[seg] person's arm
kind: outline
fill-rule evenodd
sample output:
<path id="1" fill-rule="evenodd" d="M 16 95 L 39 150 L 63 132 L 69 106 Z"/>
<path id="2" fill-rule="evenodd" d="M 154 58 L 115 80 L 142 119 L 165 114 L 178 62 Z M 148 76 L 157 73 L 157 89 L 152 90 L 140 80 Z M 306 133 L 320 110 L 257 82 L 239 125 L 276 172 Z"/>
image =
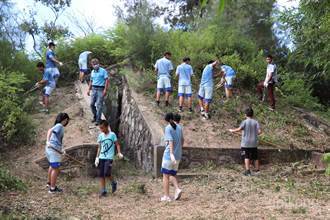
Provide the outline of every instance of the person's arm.
<path id="1" fill-rule="evenodd" d="M 123 158 L 123 154 L 121 152 L 121 147 L 119 143 L 119 141 L 116 141 L 115 143 L 117 151 L 117 154 L 119 158 Z"/>
<path id="2" fill-rule="evenodd" d="M 91 77 L 88 88 L 87 95 L 90 96 L 90 92 L 92 89 L 92 77 Z"/>
<path id="3" fill-rule="evenodd" d="M 97 147 L 97 151 L 95 161 L 95 163 L 94 163 L 97 168 L 99 164 L 99 157 L 101 145 L 100 143 Z"/>
<path id="4" fill-rule="evenodd" d="M 231 129 L 228 130 L 233 133 L 235 132 L 239 132 L 243 130 L 240 126 L 239 128 Z"/>
<path id="5" fill-rule="evenodd" d="M 46 143 L 48 146 L 52 132 L 52 128 L 48 130 L 46 139 Z"/>
<path id="6" fill-rule="evenodd" d="M 268 69 L 267 67 L 267 72 L 266 77 L 264 83 L 264 85 L 268 85 L 268 84 L 272 78 L 274 70 L 274 66 L 270 66 L 272 67 L 268 70 Z"/>
<path id="7" fill-rule="evenodd" d="M 154 66 L 155 71 L 154 69 L 156 76 L 158 73 L 158 66 L 157 68 L 158 64 L 157 66 L 158 62 L 157 60 Z"/>
<path id="8" fill-rule="evenodd" d="M 262 131 L 260 126 L 258 122 L 257 125 L 258 135 L 262 134 Z"/>
<path id="9" fill-rule="evenodd" d="M 109 79 L 107 78 L 105 82 L 105 86 L 103 92 L 103 96 L 106 96 L 109 85 Z"/>
<path id="10" fill-rule="evenodd" d="M 174 154 L 174 145 L 173 141 L 169 141 L 170 152 L 170 156 L 171 160 L 175 165 L 176 161 Z"/>

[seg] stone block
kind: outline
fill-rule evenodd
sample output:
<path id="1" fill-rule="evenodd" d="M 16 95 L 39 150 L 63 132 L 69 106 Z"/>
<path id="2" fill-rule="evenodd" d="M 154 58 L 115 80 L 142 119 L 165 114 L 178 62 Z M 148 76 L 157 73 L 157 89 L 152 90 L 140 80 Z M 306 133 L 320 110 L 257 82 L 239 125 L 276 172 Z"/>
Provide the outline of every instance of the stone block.
<path id="1" fill-rule="evenodd" d="M 155 177 L 156 178 L 161 176 L 160 169 L 161 169 L 162 159 L 165 148 L 164 146 L 156 145 L 158 146 L 154 146 L 154 155 L 153 153 L 154 160 L 153 173 L 153 177 Z"/>
<path id="2" fill-rule="evenodd" d="M 312 152 L 311 155 L 311 160 L 313 164 L 314 164 L 317 169 L 324 169 L 326 168 L 326 164 L 323 161 L 323 155 L 325 154 L 318 152 Z"/>

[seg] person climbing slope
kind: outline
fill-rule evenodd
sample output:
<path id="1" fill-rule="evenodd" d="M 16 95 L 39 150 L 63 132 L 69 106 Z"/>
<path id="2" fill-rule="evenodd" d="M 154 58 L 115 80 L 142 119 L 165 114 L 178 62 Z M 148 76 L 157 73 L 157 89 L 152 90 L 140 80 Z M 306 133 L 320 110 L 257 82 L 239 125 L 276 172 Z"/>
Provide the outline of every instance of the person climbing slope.
<path id="1" fill-rule="evenodd" d="M 79 57 L 78 62 L 80 74 L 79 75 L 79 80 L 83 83 L 85 80 L 85 78 L 89 71 L 88 64 L 88 58 L 89 54 L 93 53 L 89 51 L 85 51 L 83 52 L 79 55 Z"/>
<path id="2" fill-rule="evenodd" d="M 183 57 L 183 63 L 178 66 L 176 70 L 176 74 L 179 78 L 178 86 L 179 106 L 179 111 L 183 113 L 183 109 L 184 99 L 186 98 L 188 102 L 188 104 L 189 112 L 192 113 L 193 112 L 192 107 L 192 94 L 191 77 L 193 74 L 193 70 L 191 65 L 190 64 L 190 59 L 189 57 L 185 57 L 184 59 Z"/>
<path id="3" fill-rule="evenodd" d="M 39 103 L 45 108 L 40 111 L 47 113 L 49 112 L 49 98 L 51 94 L 56 87 L 56 82 L 53 76 L 50 71 L 45 71 L 45 68 L 44 63 L 40 62 L 37 63 L 37 68 L 39 72 L 43 74 L 42 80 L 38 81 L 35 85 L 35 86 L 40 88 L 40 87 L 44 86 L 43 90 L 42 91 L 42 102 Z"/>
<path id="4" fill-rule="evenodd" d="M 59 113 L 56 118 L 54 125 L 52 128 L 48 130 L 47 134 L 45 152 L 47 158 L 49 163 L 47 188 L 49 186 L 49 193 L 57 193 L 62 191 L 56 184 L 58 175 L 59 175 L 61 164 L 62 158 L 61 156 L 66 153 L 63 149 L 63 145 L 64 129 L 68 124 L 70 120 L 68 113 Z"/>
<path id="5" fill-rule="evenodd" d="M 171 61 L 170 60 L 171 56 L 171 52 L 165 52 L 163 58 L 157 60 L 154 66 L 156 74 L 157 74 L 157 84 L 156 103 L 158 107 L 160 104 L 160 95 L 165 92 L 165 105 L 168 106 L 169 104 L 169 98 L 171 91 L 172 93 L 171 78 L 171 71 L 173 70 L 173 66 Z"/>
<path id="6" fill-rule="evenodd" d="M 60 73 L 56 65 L 57 64 L 62 67 L 63 63 L 59 61 L 56 57 L 55 52 L 55 46 L 56 46 L 54 42 L 49 42 L 48 47 L 46 54 L 46 71 L 47 71 L 52 75 L 55 80 L 56 81 L 57 81 L 60 75 Z"/>
<path id="7" fill-rule="evenodd" d="M 221 66 L 221 72 L 223 73 L 222 80 L 224 81 L 224 85 L 225 89 L 226 97 L 228 99 L 232 97 L 232 93 L 234 82 L 235 76 L 236 78 L 236 73 L 234 69 L 231 66 L 223 64 Z"/>
<path id="8" fill-rule="evenodd" d="M 275 109 L 275 105 L 276 99 L 275 101 L 274 91 L 276 83 L 278 83 L 277 74 L 277 68 L 276 64 L 273 63 L 273 57 L 270 55 L 269 54 L 266 58 L 267 65 L 266 76 L 264 81 L 260 81 L 257 86 L 257 92 L 260 100 L 264 99 L 263 98 L 263 93 L 265 89 L 267 89 L 268 97 L 268 98 L 270 102 L 270 108 L 273 112 Z"/>
<path id="9" fill-rule="evenodd" d="M 199 100 L 200 111 L 202 116 L 205 120 L 210 118 L 209 113 L 209 108 L 210 104 L 212 101 L 214 82 L 213 84 L 213 78 L 217 77 L 221 75 L 220 70 L 217 74 L 218 68 L 219 62 L 218 60 L 214 61 L 212 60 L 208 62 L 203 71 L 198 94 Z"/>

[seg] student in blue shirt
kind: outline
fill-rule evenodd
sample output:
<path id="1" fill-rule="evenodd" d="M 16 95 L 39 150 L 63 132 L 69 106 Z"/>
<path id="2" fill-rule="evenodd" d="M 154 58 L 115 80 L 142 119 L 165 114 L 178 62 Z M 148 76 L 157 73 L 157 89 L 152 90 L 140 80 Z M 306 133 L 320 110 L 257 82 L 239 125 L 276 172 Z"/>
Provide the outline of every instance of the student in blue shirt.
<path id="1" fill-rule="evenodd" d="M 219 61 L 218 60 L 214 61 L 212 60 L 208 62 L 208 65 L 206 65 L 203 71 L 200 86 L 198 95 L 199 99 L 199 103 L 201 115 L 202 115 L 203 119 L 209 119 L 209 106 L 212 100 L 214 83 L 213 82 L 213 78 L 216 77 L 220 76 L 221 72 L 215 73 L 218 71 L 217 66 L 219 65 Z"/>
<path id="2" fill-rule="evenodd" d="M 82 52 L 79 56 L 78 62 L 80 74 L 79 75 L 79 80 L 83 83 L 85 80 L 85 75 L 89 73 L 88 62 L 88 56 L 93 52 L 87 51 L 83 51 L 85 52 Z"/>
<path id="3" fill-rule="evenodd" d="M 53 76 L 50 71 L 46 70 L 44 65 L 42 62 L 38 62 L 37 64 L 37 68 L 39 72 L 43 74 L 43 76 L 42 80 L 38 81 L 35 86 L 37 87 L 41 87 L 44 86 L 43 91 L 42 103 L 41 101 L 40 104 L 45 108 L 40 111 L 48 113 L 49 109 L 49 97 L 53 91 L 56 87 L 56 82 Z"/>
<path id="4" fill-rule="evenodd" d="M 99 144 L 97 151 L 95 162 L 95 166 L 99 168 L 100 186 L 101 188 L 100 197 L 103 197 L 107 195 L 106 184 L 106 177 L 111 181 L 112 189 L 112 193 L 116 192 L 117 186 L 117 182 L 113 180 L 111 172 L 112 172 L 112 164 L 115 154 L 115 147 L 116 147 L 119 159 L 123 158 L 121 151 L 119 142 L 115 133 L 109 130 L 109 124 L 105 119 L 100 122 L 99 128 L 101 132 L 98 137 L 97 141 Z"/>
<path id="5" fill-rule="evenodd" d="M 47 135 L 45 151 L 45 153 L 49 163 L 48 176 L 48 180 L 47 185 L 49 188 L 49 193 L 54 193 L 63 192 L 61 191 L 63 190 L 56 186 L 57 177 L 58 177 L 60 171 L 59 169 L 61 165 L 62 158 L 61 157 L 62 154 L 65 154 L 65 151 L 63 149 L 63 143 L 62 145 L 64 134 L 64 127 L 68 125 L 70 119 L 67 113 L 59 113 L 56 118 L 54 125 L 51 129 L 48 130 Z"/>
<path id="6" fill-rule="evenodd" d="M 160 104 L 160 95 L 165 92 L 165 105 L 168 106 L 169 104 L 169 98 L 171 91 L 172 93 L 171 79 L 170 81 L 171 75 L 171 71 L 173 70 L 173 66 L 171 61 L 170 60 L 171 56 L 171 52 L 165 52 L 163 58 L 157 60 L 154 66 L 156 74 L 157 74 L 157 87 L 156 102 L 158 107 Z"/>
<path id="7" fill-rule="evenodd" d="M 50 72 L 53 76 L 56 81 L 57 81 L 60 75 L 60 73 L 56 65 L 57 64 L 62 67 L 63 63 L 59 61 L 56 57 L 54 50 L 55 50 L 55 46 L 56 46 L 54 42 L 50 42 L 48 45 L 48 48 L 46 54 L 46 70 Z"/>
<path id="8" fill-rule="evenodd" d="M 179 112 L 183 112 L 184 97 L 188 99 L 188 103 L 189 111 L 191 114 L 193 112 L 192 107 L 192 94 L 191 77 L 193 74 L 193 70 L 191 65 L 190 64 L 190 59 L 189 57 L 185 57 L 184 59 L 183 57 L 183 63 L 177 67 L 176 72 L 176 74 L 179 78 L 178 86 L 179 106 Z"/>
<path id="9" fill-rule="evenodd" d="M 172 200 L 169 195 L 169 183 L 171 180 L 175 188 L 174 200 L 180 199 L 182 192 L 179 186 L 176 176 L 181 158 L 182 158 L 182 148 L 184 141 L 182 127 L 179 123 L 180 119 L 176 116 L 175 118 L 173 113 L 167 113 L 165 116 L 165 120 L 168 124 L 165 129 L 165 134 L 164 138 L 165 142 L 165 150 L 163 155 L 161 173 L 163 173 L 163 183 L 164 195 L 161 199 L 161 201 L 168 202 Z M 173 120 L 176 119 L 177 123 Z"/>
<path id="10" fill-rule="evenodd" d="M 101 118 L 104 99 L 106 95 L 109 84 L 108 74 L 106 70 L 104 68 L 100 67 L 99 60 L 94 58 L 91 62 L 93 67 L 93 71 L 92 71 L 88 90 L 87 95 L 90 96 L 90 92 L 92 89 L 91 102 L 90 106 L 93 114 L 93 118 L 92 122 L 96 122 L 96 125 L 99 125 Z"/>
<path id="11" fill-rule="evenodd" d="M 233 82 L 236 76 L 236 72 L 235 71 L 231 66 L 222 64 L 224 65 L 221 65 L 221 71 L 223 75 L 222 77 L 222 81 L 224 81 L 225 85 L 224 84 L 225 88 L 226 97 L 228 100 L 231 96 L 232 97 Z"/>

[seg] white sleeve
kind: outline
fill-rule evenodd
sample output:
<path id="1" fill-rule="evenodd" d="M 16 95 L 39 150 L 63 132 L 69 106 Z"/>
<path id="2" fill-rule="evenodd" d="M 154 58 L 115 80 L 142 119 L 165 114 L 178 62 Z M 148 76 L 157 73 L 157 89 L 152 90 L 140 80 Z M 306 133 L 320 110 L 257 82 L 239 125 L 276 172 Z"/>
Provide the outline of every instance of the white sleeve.
<path id="1" fill-rule="evenodd" d="M 154 66 L 155 69 L 158 69 L 158 60 L 157 60 Z"/>

